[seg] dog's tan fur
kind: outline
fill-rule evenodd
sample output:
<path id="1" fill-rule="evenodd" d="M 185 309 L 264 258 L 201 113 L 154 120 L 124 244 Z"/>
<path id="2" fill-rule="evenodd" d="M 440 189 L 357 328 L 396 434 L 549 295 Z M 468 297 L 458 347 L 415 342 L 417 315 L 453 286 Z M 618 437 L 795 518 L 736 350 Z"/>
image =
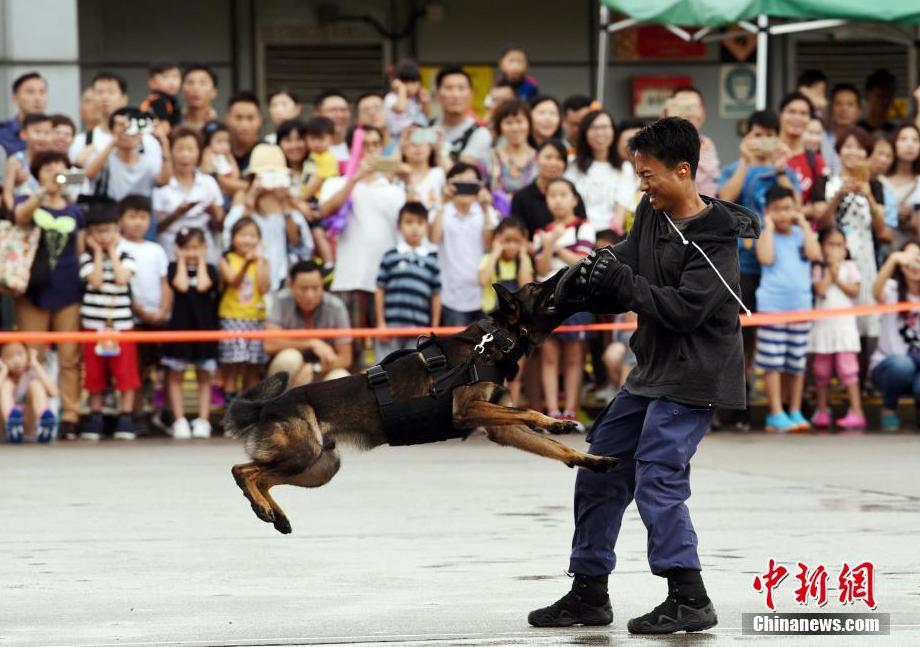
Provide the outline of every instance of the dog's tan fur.
<path id="1" fill-rule="evenodd" d="M 232 474 L 260 520 L 272 523 L 279 532 L 291 533 L 290 521 L 268 492 L 278 484 L 317 488 L 332 479 L 340 468 L 340 459 L 336 446 L 339 440 L 367 450 L 387 442 L 376 401 L 364 374 L 303 386 L 285 392 L 287 377 L 282 374 L 267 379 L 231 404 L 224 423 L 231 434 L 245 438 L 245 448 L 253 462 L 233 466 Z M 491 441 L 565 463 L 603 472 L 612 469 L 618 460 L 583 453 L 533 430 L 538 429 L 558 432 L 572 430 L 572 423 L 556 420 L 534 410 L 512 407 L 510 393 L 504 386 L 485 381 L 455 388 L 451 397 L 454 428 L 471 431 L 482 427 Z M 566 317 L 549 306 L 558 276 L 542 284 L 529 284 L 513 295 L 496 285 L 500 307 L 492 321 L 520 344 L 538 344 Z M 388 365 L 394 399 L 425 396 L 431 382 L 420 355 L 415 353 Z M 440 343 L 452 366 L 468 358 L 483 332 L 474 323 L 462 333 L 446 338 Z M 474 361 L 499 367 L 510 376 L 516 368 L 516 359 L 504 357 L 492 348 Z"/>

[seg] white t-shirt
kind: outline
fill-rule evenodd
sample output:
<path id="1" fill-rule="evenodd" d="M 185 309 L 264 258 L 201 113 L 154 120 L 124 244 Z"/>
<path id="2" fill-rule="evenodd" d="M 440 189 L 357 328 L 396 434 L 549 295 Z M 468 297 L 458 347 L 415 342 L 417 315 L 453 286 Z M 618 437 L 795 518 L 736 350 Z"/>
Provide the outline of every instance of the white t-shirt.
<path id="1" fill-rule="evenodd" d="M 150 167 L 155 169 L 154 177 L 158 176 L 161 170 L 162 160 L 162 149 L 157 139 L 149 134 L 144 134 L 142 138 L 141 156 Z M 92 144 L 94 151 L 84 162 L 84 168 L 89 164 L 91 160 L 111 142 L 113 137 L 110 132 L 104 131 L 98 126 L 93 129 Z M 76 135 L 69 149 L 68 154 L 72 163 L 74 163 L 78 155 L 86 146 L 87 133 L 85 131 Z M 87 179 L 79 193 L 93 195 L 95 184 Z M 113 195 L 110 185 L 109 195 Z M 150 195 L 148 190 L 144 195 Z M 110 156 L 115 155 L 114 150 Z"/>
<path id="2" fill-rule="evenodd" d="M 588 220 L 596 231 L 610 229 L 615 207 L 618 204 L 628 211 L 634 208 L 634 198 L 637 187 L 637 181 L 631 164 L 624 162 L 619 170 L 607 162 L 592 161 L 586 173 L 582 173 L 572 160 L 563 176 L 572 181 L 584 201 Z"/>
<path id="3" fill-rule="evenodd" d="M 119 246 L 120 251 L 125 251 L 135 259 L 135 270 L 130 282 L 133 301 L 143 309 L 154 313 L 158 312 L 162 304 L 162 287 L 161 280 L 167 276 L 169 261 L 165 251 L 159 244 L 149 241 L 134 242 L 121 239 Z"/>
<path id="4" fill-rule="evenodd" d="M 405 190 L 400 185 L 389 182 L 384 176 L 378 174 L 369 182 L 359 181 L 350 194 L 351 208 L 346 225 L 338 243 L 335 276 L 332 286 L 333 291 L 360 290 L 370 292 L 376 292 L 376 279 L 380 263 L 385 253 L 396 246 L 398 213 L 406 199 Z M 347 181 L 345 177 L 328 178 L 323 184 L 319 197 L 320 204 L 327 201 L 344 187 Z"/>
<path id="5" fill-rule="evenodd" d="M 880 331 L 877 346 L 870 360 L 869 372 L 871 372 L 881 361 L 890 356 L 907 355 L 910 349 L 908 344 L 900 332 L 900 327 L 906 322 L 916 335 L 920 336 L 920 311 L 909 311 L 900 313 L 892 312 L 881 315 Z M 897 283 L 896 279 L 887 279 L 884 289 L 884 303 L 896 303 L 899 299 Z M 915 303 L 920 302 L 920 296 L 908 294 L 906 296 L 907 301 Z"/>
<path id="6" fill-rule="evenodd" d="M 446 185 L 446 175 L 443 169 L 439 167 L 432 167 L 428 172 L 422 181 L 415 185 L 414 190 L 418 200 L 424 204 L 430 213 L 441 206 L 442 202 L 444 189 Z"/>
<path id="7" fill-rule="evenodd" d="M 284 214 L 267 214 L 249 213 L 260 229 L 264 255 L 268 262 L 269 268 L 271 292 L 279 289 L 282 283 L 287 277 L 290 261 L 285 220 Z M 244 207 L 237 205 L 231 208 L 223 224 L 223 247 L 226 251 L 231 249 L 231 235 L 233 226 L 237 220 L 244 215 Z M 294 211 L 289 214 L 299 227 L 301 239 L 306 249 L 312 250 L 312 237 L 307 224 L 301 213 Z"/>
<path id="8" fill-rule="evenodd" d="M 175 261 L 175 234 L 184 227 L 196 228 L 204 230 L 208 249 L 208 263 L 216 265 L 220 257 L 220 249 L 213 237 L 209 225 L 211 217 L 206 211 L 209 205 L 215 204 L 219 206 L 223 206 L 223 196 L 216 180 L 211 176 L 196 170 L 192 187 L 187 189 L 173 176 L 166 185 L 153 190 L 153 207 L 155 212 L 171 213 L 183 202 L 197 202 L 192 208 L 165 229 L 159 229 L 158 242 L 165 250 L 169 261 Z"/>
<path id="9" fill-rule="evenodd" d="M 487 225 L 486 215 L 478 202 L 473 204 L 468 214 L 461 215 L 452 202 L 444 204 L 442 226 L 442 238 L 439 248 L 439 260 L 441 264 L 442 300 L 443 305 L 456 311 L 469 312 L 482 309 L 482 291 L 478 279 L 479 265 L 484 251 L 483 232 Z"/>
<path id="10" fill-rule="evenodd" d="M 488 129 L 481 126 L 477 126 L 467 141 L 465 146 L 460 153 L 460 157 L 469 157 L 481 162 L 484 167 L 488 168 L 491 157 L 492 136 Z M 464 134 L 470 127 L 475 125 L 475 121 L 468 117 L 456 126 L 450 127 L 445 127 L 440 117 L 434 121 L 434 125 L 443 129 L 445 134 L 443 156 L 448 159 L 451 148 L 451 143 L 460 141 Z"/>
<path id="11" fill-rule="evenodd" d="M 340 163 L 347 163 L 350 158 L 350 151 L 346 143 L 344 141 L 337 144 L 332 144 L 329 149 Z"/>

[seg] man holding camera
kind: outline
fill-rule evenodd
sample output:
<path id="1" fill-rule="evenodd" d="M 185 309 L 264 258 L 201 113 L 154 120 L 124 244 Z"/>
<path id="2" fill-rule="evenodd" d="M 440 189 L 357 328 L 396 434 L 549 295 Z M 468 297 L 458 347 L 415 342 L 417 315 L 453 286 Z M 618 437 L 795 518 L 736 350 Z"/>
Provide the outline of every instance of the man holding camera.
<path id="1" fill-rule="evenodd" d="M 575 484 L 575 525 L 569 567 L 574 579 L 571 591 L 552 605 L 530 612 L 529 623 L 541 627 L 611 624 L 613 615 L 607 590 L 608 576 L 617 564 L 614 548 L 625 510 L 634 498 L 648 534 L 648 559 L 652 573 L 668 580 L 668 598 L 650 612 L 628 621 L 630 633 L 653 634 L 706 630 L 718 622 L 703 582 L 696 535 L 685 502 L 690 494 L 690 461 L 710 424 L 713 405 L 737 410 L 745 405 L 741 328 L 739 318 L 737 240 L 755 238 L 759 232 L 757 217 L 742 207 L 698 194 L 695 184 L 701 142 L 695 126 L 681 118 L 665 118 L 642 129 L 629 143 L 644 196 L 627 239 L 619 244 L 598 250 L 567 270 L 557 283 L 553 306 L 565 313 L 583 311 L 603 313 L 633 311 L 638 314 L 638 326 L 631 343 L 638 361 L 617 396 L 599 416 L 589 435 L 590 453 L 621 459 L 610 474 L 580 469 Z"/>

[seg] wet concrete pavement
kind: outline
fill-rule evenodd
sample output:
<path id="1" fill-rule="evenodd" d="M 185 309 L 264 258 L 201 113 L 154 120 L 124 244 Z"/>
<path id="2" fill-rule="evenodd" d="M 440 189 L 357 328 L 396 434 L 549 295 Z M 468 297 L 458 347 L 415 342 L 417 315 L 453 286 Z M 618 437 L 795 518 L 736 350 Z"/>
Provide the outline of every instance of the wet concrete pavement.
<path id="1" fill-rule="evenodd" d="M 804 645 L 920 645 L 920 476 L 920 436 L 794 437 L 719 434 L 706 437 L 694 462 L 690 506 L 699 538 L 705 579 L 721 620 L 717 628 L 704 634 L 651 638 L 629 636 L 626 619 L 645 612 L 664 598 L 665 582 L 647 572 L 645 532 L 634 506 L 628 510 L 617 550 L 620 567 L 610 580 L 615 624 L 605 629 L 534 630 L 525 623 L 528 610 L 552 602 L 570 586 L 564 572 L 570 538 L 573 471 L 549 461 L 490 444 L 481 438 L 412 448 L 380 448 L 364 455 L 344 448 L 343 469 L 329 485 L 315 491 L 281 487 L 273 492 L 293 523 L 294 533 L 284 537 L 255 517 L 230 476 L 229 467 L 244 458 L 238 443 L 219 439 L 181 443 L 152 440 L 0 448 L 0 645 L 298 645 L 302 644 L 507 645 L 735 644 Z M 773 556 L 793 571 L 775 592 L 779 611 L 803 611 L 793 600 L 795 561 L 826 565 L 834 581 L 842 562 L 875 561 L 877 611 L 891 613 L 892 634 L 884 637 L 742 637 L 740 613 L 766 611 L 751 582 Z M 823 611 L 865 611 L 863 604 L 842 608 L 833 596 Z M 581 437 L 566 440 L 583 447 Z"/>

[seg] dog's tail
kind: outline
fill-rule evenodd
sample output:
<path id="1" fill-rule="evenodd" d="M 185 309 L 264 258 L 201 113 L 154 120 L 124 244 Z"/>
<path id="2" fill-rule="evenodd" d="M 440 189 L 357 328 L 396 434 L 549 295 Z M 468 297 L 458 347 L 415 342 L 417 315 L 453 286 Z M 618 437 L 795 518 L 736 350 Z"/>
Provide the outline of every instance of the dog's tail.
<path id="1" fill-rule="evenodd" d="M 238 438 L 249 439 L 258 429 L 257 425 L 259 421 L 263 410 L 270 402 L 284 393 L 288 380 L 288 373 L 280 372 L 267 378 L 255 386 L 241 394 L 231 402 L 224 416 L 223 427 L 228 435 Z"/>

